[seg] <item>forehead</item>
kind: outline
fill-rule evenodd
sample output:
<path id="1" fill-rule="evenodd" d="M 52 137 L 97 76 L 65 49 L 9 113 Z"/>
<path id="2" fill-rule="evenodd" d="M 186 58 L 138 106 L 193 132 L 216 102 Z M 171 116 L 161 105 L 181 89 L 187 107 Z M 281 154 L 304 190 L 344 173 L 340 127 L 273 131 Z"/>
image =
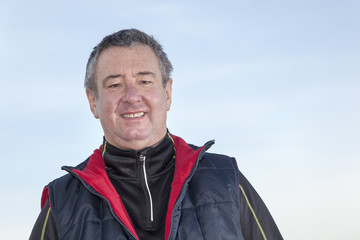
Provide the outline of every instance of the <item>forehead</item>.
<path id="1" fill-rule="evenodd" d="M 142 44 L 138 44 L 131 48 L 123 46 L 115 46 L 109 47 L 103 50 L 100 54 L 98 58 L 96 67 L 97 71 L 100 71 L 111 68 L 121 68 L 125 70 L 127 68 L 145 67 L 149 67 L 159 69 L 159 65 L 158 58 L 150 47 Z"/>

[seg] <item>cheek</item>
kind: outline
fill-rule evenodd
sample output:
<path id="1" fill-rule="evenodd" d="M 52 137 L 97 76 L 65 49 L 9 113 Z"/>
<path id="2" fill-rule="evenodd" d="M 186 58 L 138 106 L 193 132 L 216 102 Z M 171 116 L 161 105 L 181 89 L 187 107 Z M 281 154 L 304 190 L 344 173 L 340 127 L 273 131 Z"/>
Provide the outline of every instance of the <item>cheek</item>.
<path id="1" fill-rule="evenodd" d="M 102 118 L 106 117 L 106 114 L 107 116 L 111 108 L 111 103 L 106 100 L 107 99 L 102 98 L 101 100 L 97 102 L 97 110 L 100 118 Z"/>
<path id="2" fill-rule="evenodd" d="M 149 104 L 151 104 L 151 106 L 155 111 L 160 113 L 168 110 L 169 106 L 166 96 L 166 95 L 161 92 L 159 92 L 156 94 L 148 95 L 147 98 Z"/>
<path id="3" fill-rule="evenodd" d="M 112 110 L 116 109 L 120 100 L 119 101 L 119 96 L 115 94 L 107 94 L 109 95 L 104 95 L 99 102 L 101 111 L 106 112 L 108 112 Z"/>

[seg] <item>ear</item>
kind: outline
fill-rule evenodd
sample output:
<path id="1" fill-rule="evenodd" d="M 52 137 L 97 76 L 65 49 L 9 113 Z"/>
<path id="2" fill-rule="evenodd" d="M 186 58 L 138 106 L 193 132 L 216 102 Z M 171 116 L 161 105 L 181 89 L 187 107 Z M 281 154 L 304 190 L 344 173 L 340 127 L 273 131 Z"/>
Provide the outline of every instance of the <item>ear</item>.
<path id="1" fill-rule="evenodd" d="M 170 109 L 171 104 L 172 100 L 172 84 L 173 80 L 170 78 L 169 78 L 166 84 L 165 91 L 166 91 L 167 105 L 167 111 L 171 110 Z"/>
<path id="2" fill-rule="evenodd" d="M 91 111 L 96 119 L 100 118 L 99 117 L 99 116 L 96 105 L 96 100 L 94 92 L 92 90 L 86 89 L 86 93 L 88 100 Z"/>

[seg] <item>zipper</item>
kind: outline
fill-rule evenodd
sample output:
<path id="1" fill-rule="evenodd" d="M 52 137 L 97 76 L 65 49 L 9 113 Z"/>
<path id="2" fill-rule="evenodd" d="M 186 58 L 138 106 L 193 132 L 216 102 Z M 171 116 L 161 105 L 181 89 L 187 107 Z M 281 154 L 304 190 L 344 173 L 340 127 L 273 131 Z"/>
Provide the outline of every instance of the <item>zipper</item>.
<path id="1" fill-rule="evenodd" d="M 153 205 L 152 196 L 149 188 L 147 176 L 146 169 L 146 156 L 142 154 L 140 154 L 140 160 L 142 163 L 144 178 L 145 183 L 149 199 L 150 203 L 150 219 L 152 223 L 154 221 L 153 216 Z"/>

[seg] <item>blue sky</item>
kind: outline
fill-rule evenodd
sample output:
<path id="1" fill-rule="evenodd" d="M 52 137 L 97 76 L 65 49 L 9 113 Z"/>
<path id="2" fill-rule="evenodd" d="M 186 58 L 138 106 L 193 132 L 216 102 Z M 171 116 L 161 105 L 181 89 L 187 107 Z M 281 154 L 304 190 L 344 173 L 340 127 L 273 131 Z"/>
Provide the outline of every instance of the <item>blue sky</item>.
<path id="1" fill-rule="evenodd" d="M 23 239 L 28 237 L 39 212 L 40 197 L 43 186 L 53 179 L 64 174 L 59 168 L 63 165 L 75 165 L 83 160 L 102 143 L 102 131 L 100 125 L 91 115 L 83 88 L 85 65 L 91 50 L 104 36 L 124 28 L 137 28 L 155 36 L 163 45 L 174 66 L 173 103 L 168 116 L 168 126 L 171 132 L 198 146 L 213 138 L 217 143 L 209 150 L 236 157 L 241 170 L 259 192 L 272 213 L 285 239 L 360 239 L 360 230 L 358 222 L 360 195 L 358 188 L 360 181 L 360 1 L 322 1 L 318 0 L 270 1 L 241 0 L 235 1 L 107 1 L 18 1 L 0 2 L 0 64 L 1 110 L 0 129 L 1 133 L 0 208 L 0 232 L 0 239 Z"/>

